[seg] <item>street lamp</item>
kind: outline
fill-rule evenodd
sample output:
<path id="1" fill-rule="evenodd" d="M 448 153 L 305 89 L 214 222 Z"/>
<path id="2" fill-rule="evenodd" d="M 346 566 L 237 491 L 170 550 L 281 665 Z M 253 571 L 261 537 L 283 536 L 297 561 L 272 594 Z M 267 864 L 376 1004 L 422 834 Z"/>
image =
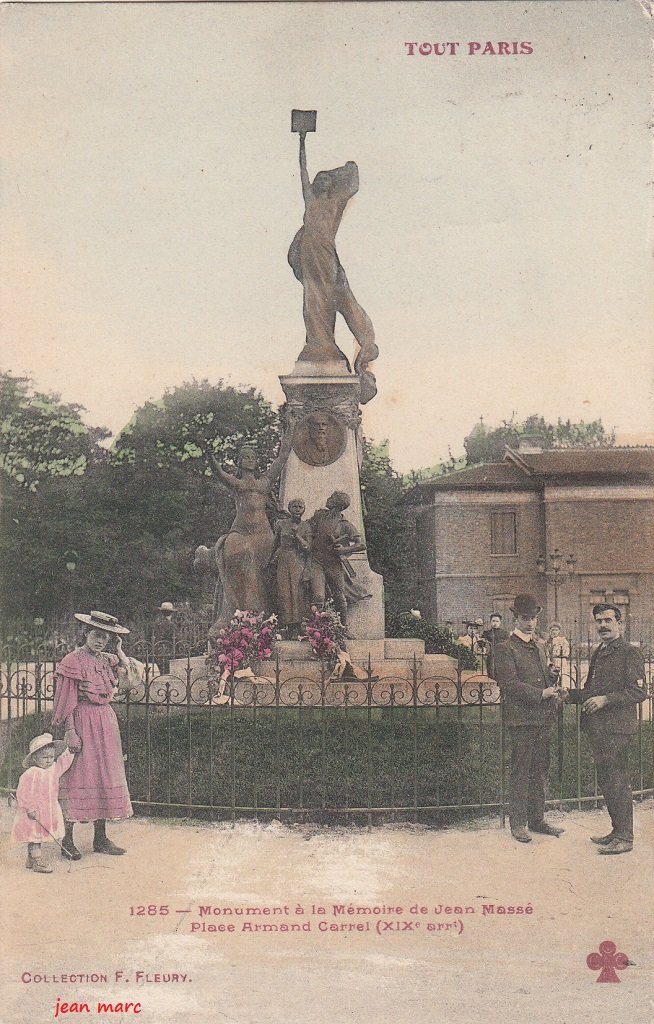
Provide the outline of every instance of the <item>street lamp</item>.
<path id="1" fill-rule="evenodd" d="M 540 555 L 537 559 L 537 570 L 554 588 L 554 618 L 558 620 L 558 591 L 559 587 L 568 583 L 575 574 L 576 558 L 572 553 L 566 559 L 560 549 L 556 548 L 548 556 Z M 549 556 L 549 567 L 547 560 Z"/>
<path id="2" fill-rule="evenodd" d="M 69 611 L 71 615 L 74 611 L 73 577 L 76 570 L 80 555 L 74 550 L 67 550 L 64 554 L 65 566 L 69 575 L 68 595 Z"/>

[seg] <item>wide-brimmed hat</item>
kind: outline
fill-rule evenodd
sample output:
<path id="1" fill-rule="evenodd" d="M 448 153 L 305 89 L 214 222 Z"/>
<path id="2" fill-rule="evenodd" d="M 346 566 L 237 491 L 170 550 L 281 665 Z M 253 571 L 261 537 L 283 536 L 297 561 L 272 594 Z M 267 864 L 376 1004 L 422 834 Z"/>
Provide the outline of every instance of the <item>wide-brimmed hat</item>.
<path id="1" fill-rule="evenodd" d="M 55 750 L 55 758 L 59 757 L 66 747 L 66 743 L 59 740 L 55 741 L 50 733 L 44 733 L 34 738 L 30 741 L 28 753 L 22 762 L 23 768 L 27 769 L 33 765 L 33 758 L 36 753 L 46 747 L 50 746 L 54 746 Z"/>
<path id="2" fill-rule="evenodd" d="M 130 633 L 129 629 L 119 624 L 117 618 L 109 614 L 98 611 L 91 611 L 90 615 L 82 613 L 75 613 L 74 616 L 77 620 L 84 623 L 90 627 L 110 633 L 125 635 Z"/>
<path id="3" fill-rule="evenodd" d="M 538 615 L 542 610 L 542 606 L 538 605 L 534 596 L 530 594 L 518 594 L 515 598 L 510 611 L 516 615 L 520 615 L 528 617 Z"/>
<path id="4" fill-rule="evenodd" d="M 158 611 L 171 613 L 175 611 L 174 604 L 168 601 L 163 601 L 158 609 Z"/>

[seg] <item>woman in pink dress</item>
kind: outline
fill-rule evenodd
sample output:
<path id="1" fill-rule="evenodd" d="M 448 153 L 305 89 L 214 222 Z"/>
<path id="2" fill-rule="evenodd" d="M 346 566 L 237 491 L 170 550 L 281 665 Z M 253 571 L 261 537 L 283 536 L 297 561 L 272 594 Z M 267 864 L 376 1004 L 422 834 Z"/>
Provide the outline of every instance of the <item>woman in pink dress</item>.
<path id="1" fill-rule="evenodd" d="M 116 715 L 111 705 L 114 689 L 122 678 L 126 678 L 129 662 L 122 649 L 121 636 L 130 632 L 115 617 L 93 610 L 90 615 L 76 614 L 75 618 L 89 626 L 83 645 L 64 657 L 58 665 L 56 670 L 53 725 L 64 725 L 66 743 L 75 756 L 72 766 L 61 781 L 59 795 L 65 821 L 65 833 L 62 845 L 65 856 L 78 861 L 81 856 L 73 841 L 74 822 L 94 822 L 93 852 L 117 855 L 125 853 L 124 849 L 114 844 L 106 835 L 106 819 L 125 819 L 133 814 L 126 780 L 120 734 Z M 116 654 L 104 653 L 111 636 L 116 636 Z"/>
<path id="2" fill-rule="evenodd" d="M 11 836 L 13 843 L 28 843 L 28 853 L 26 867 L 38 873 L 50 873 L 54 869 L 41 858 L 41 844 L 58 840 L 64 836 L 64 821 L 58 799 L 58 790 L 61 777 L 70 767 L 74 756 L 61 741 L 54 741 L 51 734 L 45 733 L 31 740 L 28 753 L 22 763 L 25 770 L 18 783 L 16 794 L 17 809 Z"/>

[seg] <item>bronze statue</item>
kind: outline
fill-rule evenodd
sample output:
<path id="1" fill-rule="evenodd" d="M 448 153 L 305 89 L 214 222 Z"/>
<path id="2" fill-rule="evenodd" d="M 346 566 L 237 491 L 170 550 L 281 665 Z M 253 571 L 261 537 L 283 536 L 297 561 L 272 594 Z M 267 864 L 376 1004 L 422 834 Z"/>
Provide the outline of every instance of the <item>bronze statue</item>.
<path id="1" fill-rule="evenodd" d="M 215 608 L 216 619 L 209 635 L 228 624 L 235 610 L 273 611 L 267 583 L 267 569 L 273 549 L 273 533 L 266 515 L 266 505 L 273 486 L 281 472 L 291 448 L 291 437 L 286 435 L 278 456 L 263 474 L 256 476 L 257 460 L 255 449 L 246 446 L 241 449 L 238 461 L 240 475 L 234 475 L 222 469 L 211 454 L 210 459 L 218 478 L 231 492 L 236 503 L 236 515 L 228 533 L 219 539 L 213 550 L 219 573 L 219 584 Z"/>
<path id="2" fill-rule="evenodd" d="M 326 508 L 317 510 L 309 521 L 312 539 L 311 554 L 311 585 L 313 603 L 324 606 L 328 586 L 335 607 L 343 624 L 347 625 L 347 609 L 349 603 L 371 596 L 357 581 L 355 571 L 348 561 L 348 556 L 366 550 L 354 525 L 344 518 L 343 511 L 350 506 L 350 497 L 345 492 L 334 491 L 326 501 Z"/>
<path id="3" fill-rule="evenodd" d="M 375 378 L 367 365 L 378 356 L 373 326 L 367 314 L 354 297 L 336 251 L 335 239 L 347 202 L 359 189 L 358 165 L 351 161 L 338 168 L 318 172 L 311 183 L 308 175 L 305 142 L 308 124 L 315 124 L 315 114 L 312 121 L 295 118 L 296 114 L 314 113 L 294 111 L 293 125 L 300 135 L 300 171 L 305 210 L 303 225 L 296 234 L 289 249 L 288 260 L 295 275 L 304 287 L 303 312 L 306 330 L 306 343 L 297 359 L 314 362 L 345 361 L 349 370 L 350 363 L 335 341 L 336 312 L 341 313 L 360 348 L 355 360 L 354 369 L 361 379 L 361 403 L 368 402 L 376 393 Z"/>
<path id="4" fill-rule="evenodd" d="M 302 499 L 292 499 L 288 504 L 288 514 L 283 514 L 276 524 L 273 552 L 271 561 L 276 567 L 277 612 L 280 624 L 286 628 L 291 638 L 298 633 L 303 619 L 309 615 L 310 607 L 310 577 L 307 563 L 311 552 L 311 533 L 308 524 L 301 521 L 306 507 Z"/>

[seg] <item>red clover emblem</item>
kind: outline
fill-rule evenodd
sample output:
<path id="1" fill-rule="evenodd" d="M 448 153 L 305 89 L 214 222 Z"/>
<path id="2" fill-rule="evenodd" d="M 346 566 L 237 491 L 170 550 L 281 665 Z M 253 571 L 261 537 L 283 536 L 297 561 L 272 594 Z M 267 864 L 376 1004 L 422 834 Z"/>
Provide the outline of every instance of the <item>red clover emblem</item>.
<path id="1" fill-rule="evenodd" d="M 597 978 L 596 982 L 621 982 L 615 970 L 624 970 L 629 964 L 629 958 L 623 952 L 616 952 L 617 948 L 614 942 L 607 940 L 600 943 L 598 952 L 590 953 L 587 957 L 587 965 L 589 969 L 601 972 Z"/>

